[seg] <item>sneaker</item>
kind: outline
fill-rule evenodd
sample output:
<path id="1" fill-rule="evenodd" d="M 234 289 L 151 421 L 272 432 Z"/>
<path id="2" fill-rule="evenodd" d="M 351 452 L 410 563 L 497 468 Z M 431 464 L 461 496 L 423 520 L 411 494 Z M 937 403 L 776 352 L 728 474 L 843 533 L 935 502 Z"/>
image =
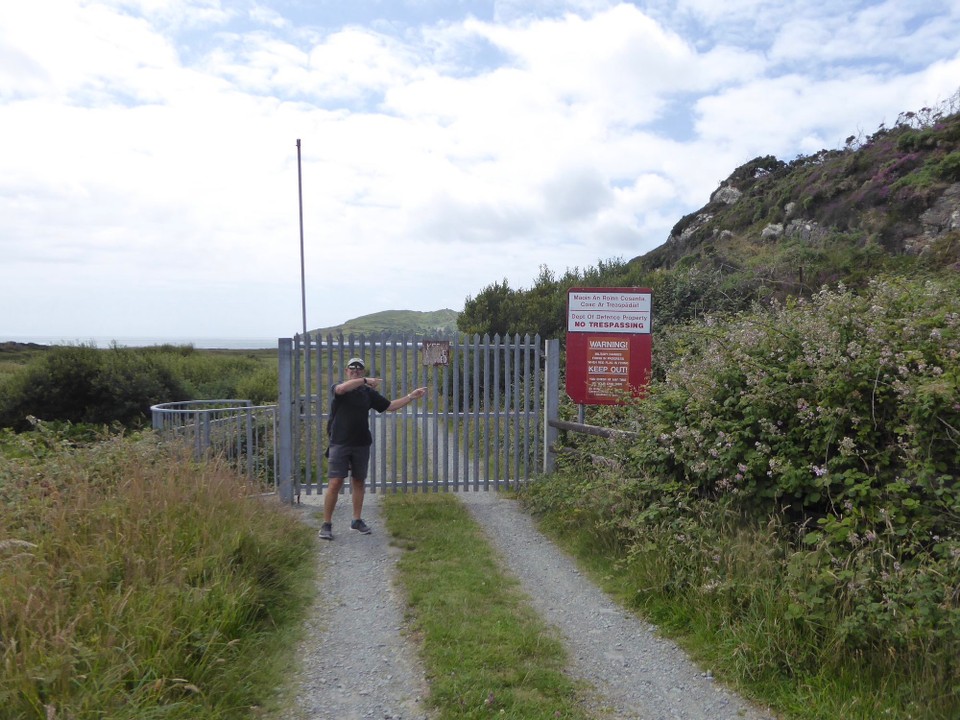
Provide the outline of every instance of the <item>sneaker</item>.
<path id="1" fill-rule="evenodd" d="M 356 519 L 351 522 L 350 528 L 355 530 L 362 534 L 370 534 L 371 530 L 365 523 L 362 519 Z"/>
<path id="2" fill-rule="evenodd" d="M 323 523 L 319 532 L 319 538 L 326 540 L 333 540 L 332 527 L 332 523 Z"/>

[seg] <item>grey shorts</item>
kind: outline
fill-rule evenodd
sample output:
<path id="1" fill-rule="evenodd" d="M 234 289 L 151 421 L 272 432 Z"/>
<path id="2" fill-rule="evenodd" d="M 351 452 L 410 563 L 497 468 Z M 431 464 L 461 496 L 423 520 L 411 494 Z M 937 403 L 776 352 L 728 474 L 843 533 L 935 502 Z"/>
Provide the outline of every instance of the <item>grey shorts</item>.
<path id="1" fill-rule="evenodd" d="M 365 481 L 367 475 L 370 455 L 370 446 L 363 446 L 330 445 L 329 449 L 327 478 L 345 478 L 349 475 L 355 480 Z"/>

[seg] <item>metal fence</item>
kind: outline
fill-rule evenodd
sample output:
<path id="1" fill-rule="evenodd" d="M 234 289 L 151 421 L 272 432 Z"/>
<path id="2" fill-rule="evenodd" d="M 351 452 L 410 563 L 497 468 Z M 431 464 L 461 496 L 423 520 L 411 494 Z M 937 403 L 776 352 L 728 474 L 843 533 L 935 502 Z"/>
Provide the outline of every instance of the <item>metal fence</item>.
<path id="1" fill-rule="evenodd" d="M 553 471 L 559 400 L 559 340 L 541 341 L 539 337 L 456 336 L 439 340 L 383 334 L 372 336 L 279 338 L 278 343 L 279 380 L 278 405 L 254 406 L 251 401 L 235 399 L 197 400 L 152 405 L 153 429 L 184 444 L 198 457 L 215 456 L 226 458 L 238 471 L 275 487 L 283 503 L 299 500 L 301 493 L 322 493 L 326 483 L 326 422 L 329 414 L 331 385 L 342 379 L 340 371 L 351 356 L 363 357 L 371 375 L 383 377 L 382 393 L 394 399 L 421 385 L 430 388 L 425 398 L 396 412 L 369 415 L 374 441 L 368 480 L 372 490 L 439 490 L 468 491 L 510 489 L 536 473 Z M 442 348 L 442 359 L 435 353 L 425 353 L 425 348 Z"/>
<path id="2" fill-rule="evenodd" d="M 322 493 L 326 483 L 326 424 L 329 414 L 332 385 L 345 379 L 343 372 L 349 357 L 363 357 L 370 376 L 383 378 L 381 392 L 390 399 L 405 395 L 416 387 L 429 387 L 426 397 L 395 412 L 370 414 L 371 431 L 374 439 L 367 482 L 372 491 L 479 490 L 508 489 L 545 468 L 545 402 L 552 392 L 552 403 L 556 403 L 557 372 L 545 383 L 545 345 L 538 336 L 455 336 L 436 338 L 385 333 L 366 336 L 299 336 L 279 340 L 280 395 L 279 438 L 281 499 L 290 500 L 303 494 Z"/>
<path id="3" fill-rule="evenodd" d="M 158 404 L 151 407 L 152 427 L 168 438 L 179 440 L 192 450 L 196 458 L 215 455 L 223 458 L 239 471 L 266 484 L 277 485 L 279 459 L 277 440 L 278 417 L 276 405 L 254 406 L 250 400 L 228 399 L 196 400 Z"/>

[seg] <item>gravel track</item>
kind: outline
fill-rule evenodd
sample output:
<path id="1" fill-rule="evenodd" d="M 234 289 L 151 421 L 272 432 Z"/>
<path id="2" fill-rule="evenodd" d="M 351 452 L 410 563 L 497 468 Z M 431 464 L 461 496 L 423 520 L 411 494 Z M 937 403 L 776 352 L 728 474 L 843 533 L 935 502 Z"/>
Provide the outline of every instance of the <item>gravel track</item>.
<path id="1" fill-rule="evenodd" d="M 519 579 L 535 610 L 567 640 L 571 676 L 589 687 L 583 704 L 598 718 L 624 720 L 773 720 L 774 714 L 754 706 L 716 683 L 709 672 L 695 666 L 674 643 L 658 636 L 655 627 L 620 608 L 579 571 L 573 561 L 537 530 L 533 521 L 515 502 L 492 492 L 464 492 L 457 495 L 485 531 L 509 571 Z M 320 580 L 318 605 L 304 628 L 300 649 L 301 665 L 295 678 L 296 709 L 284 717 L 294 720 L 431 720 L 424 699 L 428 691 L 421 664 L 404 623 L 402 598 L 392 583 L 398 551 L 390 547 L 380 512 L 382 496 L 367 492 L 363 516 L 374 531 L 365 537 L 349 529 L 350 504 L 348 495 L 339 500 L 334 518 L 335 541 L 319 545 Z M 317 495 L 302 497 L 304 515 L 319 527 L 313 514 L 321 500 Z"/>
<path id="2" fill-rule="evenodd" d="M 315 608 L 305 625 L 299 651 L 301 665 L 294 680 L 296 708 L 284 718 L 296 720 L 428 720 L 429 716 L 424 702 L 428 690 L 416 649 L 408 637 L 403 616 L 403 600 L 393 582 L 394 568 L 399 551 L 390 546 L 380 512 L 380 496 L 367 491 L 364 504 L 364 519 L 372 528 L 372 534 L 362 535 L 350 529 L 351 511 L 350 495 L 346 492 L 338 501 L 333 520 L 334 542 L 318 540 L 318 596 Z M 322 512 L 322 496 L 306 495 L 300 498 L 304 517 L 319 529 L 321 518 L 313 516 Z"/>

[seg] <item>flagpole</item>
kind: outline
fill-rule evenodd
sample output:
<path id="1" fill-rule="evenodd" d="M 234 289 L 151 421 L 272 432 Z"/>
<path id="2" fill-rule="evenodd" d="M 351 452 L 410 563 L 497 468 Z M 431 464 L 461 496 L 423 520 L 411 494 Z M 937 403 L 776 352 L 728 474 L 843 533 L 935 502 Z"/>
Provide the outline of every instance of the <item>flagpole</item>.
<path id="1" fill-rule="evenodd" d="M 306 340 L 308 331 L 307 327 L 306 306 L 305 279 L 304 244 L 303 217 L 302 181 L 301 160 L 301 142 L 298 138 L 296 142 L 297 149 L 298 171 L 299 216 L 300 230 L 300 249 L 301 283 L 302 317 L 303 331 Z"/>
<path id="2" fill-rule="evenodd" d="M 297 138 L 298 182 L 300 235 L 301 291 L 303 334 L 303 340 L 305 352 L 306 428 L 307 443 L 305 448 L 306 478 L 308 487 L 313 483 L 315 470 L 319 473 L 319 468 L 314 469 L 311 454 L 311 443 L 308 438 L 312 438 L 311 422 L 313 395 L 311 385 L 311 343 L 308 331 L 306 312 L 305 272 L 303 218 L 302 176 L 301 165 L 301 141 Z M 300 484 L 296 482 L 296 500 L 299 505 L 300 499 Z M 318 340 L 318 360 L 319 358 L 319 338 Z"/>

